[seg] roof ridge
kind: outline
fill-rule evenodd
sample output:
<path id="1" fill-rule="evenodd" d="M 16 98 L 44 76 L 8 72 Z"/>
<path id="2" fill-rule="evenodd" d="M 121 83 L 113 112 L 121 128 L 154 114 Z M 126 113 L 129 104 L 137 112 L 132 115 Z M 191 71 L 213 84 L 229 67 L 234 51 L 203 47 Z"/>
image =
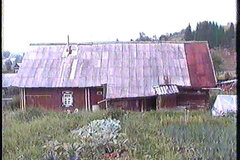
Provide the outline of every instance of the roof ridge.
<path id="1" fill-rule="evenodd" d="M 189 43 L 208 43 L 208 41 L 101 41 L 97 42 L 90 42 L 74 43 L 68 43 L 71 45 L 87 45 L 104 44 L 136 44 L 143 43 L 141 44 L 148 43 L 177 43 L 175 44 L 184 43 L 182 44 Z M 49 45 L 67 45 L 67 43 L 30 43 L 30 46 Z"/>

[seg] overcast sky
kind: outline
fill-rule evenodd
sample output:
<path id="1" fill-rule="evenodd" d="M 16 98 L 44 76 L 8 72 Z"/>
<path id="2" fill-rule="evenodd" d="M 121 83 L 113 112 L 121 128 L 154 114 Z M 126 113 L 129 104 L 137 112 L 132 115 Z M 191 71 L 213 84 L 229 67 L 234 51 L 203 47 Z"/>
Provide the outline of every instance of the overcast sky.
<path id="1" fill-rule="evenodd" d="M 24 52 L 30 43 L 66 42 L 68 33 L 70 36 L 70 42 L 83 42 L 106 41 L 115 41 L 117 37 L 121 41 L 128 41 L 131 39 L 135 39 L 139 36 L 139 32 L 144 32 L 149 36 L 157 35 L 158 37 L 162 34 L 176 32 L 187 27 L 189 22 L 194 30 L 197 22 L 206 20 L 218 22 L 218 24 L 225 25 L 229 22 L 236 22 L 236 0 L 144 0 L 58 0 L 3 0 L 3 49 L 13 52 Z"/>

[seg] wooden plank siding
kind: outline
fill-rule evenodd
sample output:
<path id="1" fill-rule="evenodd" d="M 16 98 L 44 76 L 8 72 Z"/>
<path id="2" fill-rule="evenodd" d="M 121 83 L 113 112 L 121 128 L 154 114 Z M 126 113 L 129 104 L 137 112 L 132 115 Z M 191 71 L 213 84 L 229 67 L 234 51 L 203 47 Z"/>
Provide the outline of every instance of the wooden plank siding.
<path id="1" fill-rule="evenodd" d="M 187 91 L 189 92 L 182 93 L 178 95 L 177 96 L 177 105 L 180 106 L 190 106 L 191 109 L 206 108 L 208 106 L 209 102 L 209 93 L 208 91 L 204 91 L 200 93 L 199 93 L 195 91 Z"/>
<path id="2" fill-rule="evenodd" d="M 85 97 L 86 92 L 84 88 L 26 88 L 25 91 L 25 97 L 26 101 L 25 103 L 26 107 L 41 107 L 52 110 L 60 110 L 69 109 L 71 110 L 77 108 L 81 110 L 86 110 L 87 103 L 88 103 Z M 74 107 L 66 108 L 61 107 L 62 103 L 62 92 L 65 91 L 69 91 L 73 92 L 73 103 Z M 97 93 L 96 92 L 100 89 L 93 88 L 89 88 L 90 98 L 89 96 L 90 101 L 90 105 L 98 104 L 97 103 L 97 102 L 103 99 L 101 95 L 97 95 Z"/>
<path id="3" fill-rule="evenodd" d="M 197 109 L 206 108 L 209 102 L 209 94 L 208 90 L 202 90 L 184 89 L 180 88 L 180 93 L 171 95 L 161 95 L 157 97 L 157 109 L 171 109 L 182 108 L 186 107 L 189 109 Z"/>
<path id="4" fill-rule="evenodd" d="M 113 108 L 127 110 L 132 111 L 136 111 L 140 112 L 154 110 L 156 109 L 156 97 L 143 97 L 141 98 L 131 98 L 117 99 L 113 99 L 108 101 L 108 107 L 112 107 Z"/>

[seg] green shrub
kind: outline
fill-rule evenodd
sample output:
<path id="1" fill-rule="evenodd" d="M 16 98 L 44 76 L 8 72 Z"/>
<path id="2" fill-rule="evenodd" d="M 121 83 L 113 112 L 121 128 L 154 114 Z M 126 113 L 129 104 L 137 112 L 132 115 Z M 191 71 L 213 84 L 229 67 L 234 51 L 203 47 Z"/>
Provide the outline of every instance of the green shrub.
<path id="1" fill-rule="evenodd" d="M 43 116 L 47 114 L 47 112 L 40 108 L 33 107 L 29 107 L 27 108 L 26 109 L 26 110 L 18 112 L 18 114 L 16 114 L 16 119 L 23 122 L 28 122 L 35 119 Z"/>
<path id="2" fill-rule="evenodd" d="M 20 108 L 20 98 L 21 97 L 18 96 L 14 97 L 12 101 L 6 106 L 4 108 L 8 110 L 12 110 L 12 111 L 16 110 Z"/>
<path id="3" fill-rule="evenodd" d="M 218 93 L 216 92 L 212 93 L 209 97 L 209 104 L 208 108 L 211 110 L 217 97 Z"/>
<path id="4" fill-rule="evenodd" d="M 45 151 L 43 155 L 44 160 L 54 160 L 61 159 L 80 160 L 80 148 L 81 150 L 80 144 L 76 143 L 76 142 L 71 144 L 69 143 L 60 143 L 57 141 L 48 141 L 46 145 L 43 146 L 43 148 Z"/>
<path id="5" fill-rule="evenodd" d="M 75 159 L 81 158 L 92 159 L 100 159 L 107 154 L 115 152 L 120 154 L 122 151 L 128 149 L 125 147 L 127 144 L 127 137 L 125 133 L 120 133 L 121 127 L 119 120 L 105 119 L 95 120 L 81 128 L 73 130 L 69 136 L 74 142 L 69 142 L 63 141 L 59 142 L 55 140 L 53 141 L 49 141 L 43 146 L 44 150 L 44 155 L 45 159 L 67 159 L 75 157 Z"/>
<path id="6" fill-rule="evenodd" d="M 127 112 L 121 109 L 117 109 L 110 107 L 107 109 L 107 116 L 113 119 L 121 120 L 126 113 Z"/>

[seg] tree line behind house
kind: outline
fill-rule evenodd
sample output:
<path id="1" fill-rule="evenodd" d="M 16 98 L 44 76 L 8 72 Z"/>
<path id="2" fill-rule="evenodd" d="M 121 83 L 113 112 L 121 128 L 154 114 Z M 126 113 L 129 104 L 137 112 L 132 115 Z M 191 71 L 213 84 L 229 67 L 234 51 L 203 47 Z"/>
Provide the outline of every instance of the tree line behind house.
<path id="1" fill-rule="evenodd" d="M 183 29 L 179 32 L 170 33 L 164 34 L 159 37 L 155 35 L 151 37 L 152 36 L 147 36 L 144 32 L 140 32 L 138 38 L 134 41 L 190 41 L 208 41 L 208 42 L 212 57 L 215 71 L 218 79 L 230 79 L 236 76 L 236 53 L 235 48 L 236 42 L 235 44 L 236 38 L 236 29 L 233 23 L 228 23 L 228 26 L 219 25 L 215 22 L 204 21 L 197 23 L 196 30 L 192 30 L 190 23 L 185 29 Z"/>
<path id="2" fill-rule="evenodd" d="M 233 23 L 228 23 L 228 25 L 226 26 L 219 25 L 215 22 L 214 22 L 205 21 L 197 23 L 196 30 L 192 30 L 191 25 L 189 24 L 186 29 L 182 29 L 180 32 L 168 33 L 164 35 L 164 34 L 159 37 L 155 35 L 151 36 L 153 37 L 148 36 L 143 32 L 139 32 L 139 37 L 134 41 L 159 41 L 157 40 L 164 41 L 184 41 L 182 40 L 189 41 L 208 41 L 210 49 L 211 48 L 217 47 L 230 48 L 235 48 L 235 38 L 236 30 Z M 131 41 L 133 41 L 132 38 Z"/>
<path id="3" fill-rule="evenodd" d="M 191 28 L 190 23 L 188 26 L 185 31 L 184 39 L 187 41 L 191 40 L 202 41 L 208 41 L 210 48 L 219 47 L 223 47 L 227 48 L 234 47 L 235 43 L 235 32 L 234 25 L 233 23 L 229 23 L 225 28 L 223 27 L 225 26 L 219 25 L 215 22 L 211 22 L 205 21 L 197 24 L 196 28 L 197 29 L 192 31 Z"/>

